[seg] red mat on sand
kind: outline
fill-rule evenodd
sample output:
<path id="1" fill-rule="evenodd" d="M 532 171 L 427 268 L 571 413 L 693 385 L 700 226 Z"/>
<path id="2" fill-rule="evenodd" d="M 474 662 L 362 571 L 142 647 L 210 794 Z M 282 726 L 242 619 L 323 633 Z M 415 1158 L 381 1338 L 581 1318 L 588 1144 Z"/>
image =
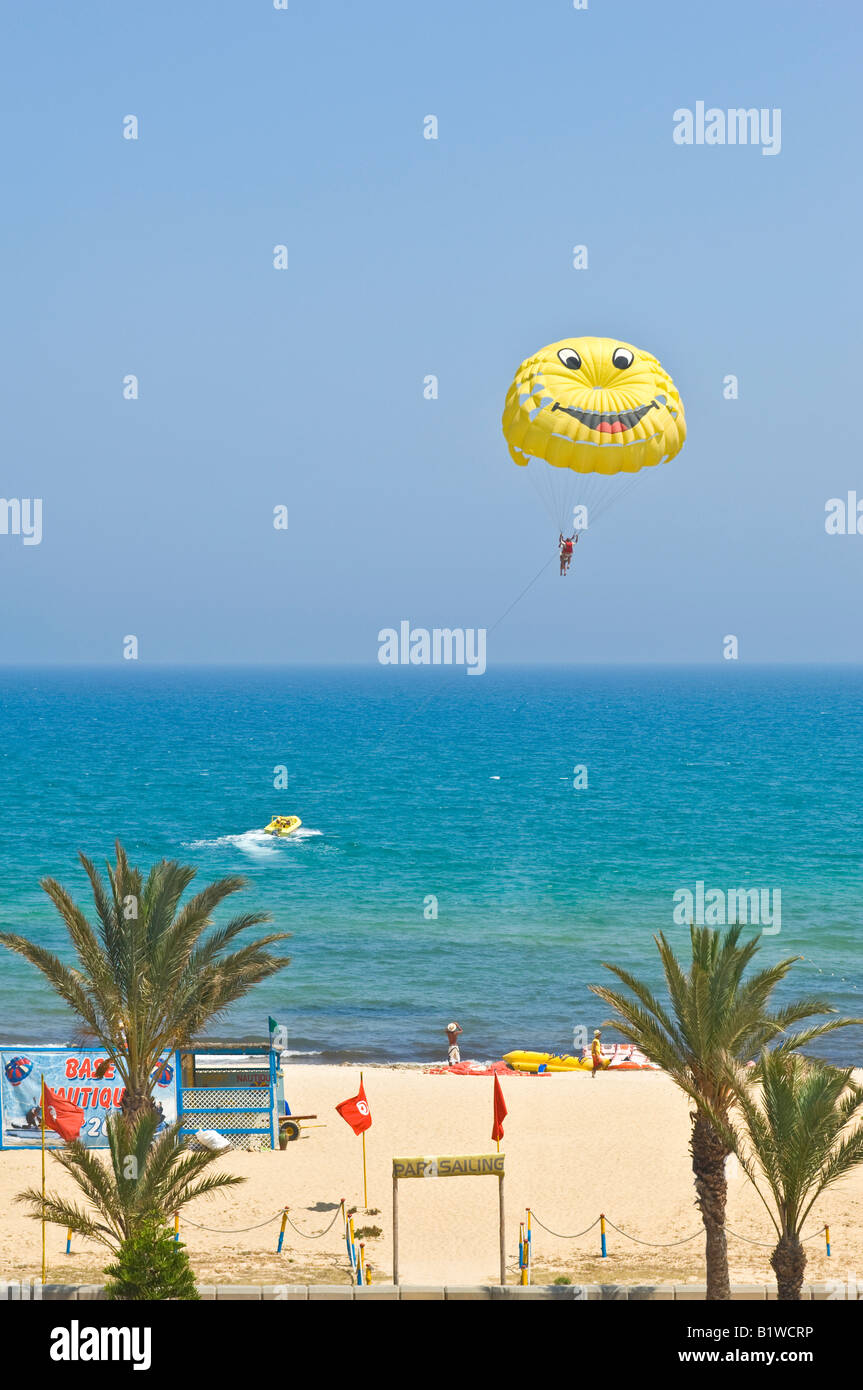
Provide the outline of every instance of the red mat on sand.
<path id="1" fill-rule="evenodd" d="M 512 1069 L 503 1061 L 493 1061 L 484 1063 L 473 1061 L 464 1061 L 451 1066 L 443 1065 L 423 1068 L 426 1074 L 441 1074 L 483 1076 L 503 1075 L 517 1077 L 531 1074 L 518 1072 Z"/>

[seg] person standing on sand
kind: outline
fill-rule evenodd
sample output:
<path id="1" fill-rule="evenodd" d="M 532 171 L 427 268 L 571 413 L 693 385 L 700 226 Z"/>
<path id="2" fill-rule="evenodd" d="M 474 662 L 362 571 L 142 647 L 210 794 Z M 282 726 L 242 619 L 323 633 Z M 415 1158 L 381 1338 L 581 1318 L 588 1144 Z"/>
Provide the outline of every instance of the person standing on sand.
<path id="1" fill-rule="evenodd" d="M 604 1066 L 601 1049 L 601 1030 L 595 1030 L 591 1046 L 592 1071 L 591 1074 L 593 1080 L 597 1071 L 603 1069 Z"/>
<path id="2" fill-rule="evenodd" d="M 448 1065 L 452 1066 L 460 1062 L 460 1053 L 458 1045 L 458 1037 L 463 1031 L 458 1022 L 451 1022 L 447 1028 L 448 1050 Z"/>

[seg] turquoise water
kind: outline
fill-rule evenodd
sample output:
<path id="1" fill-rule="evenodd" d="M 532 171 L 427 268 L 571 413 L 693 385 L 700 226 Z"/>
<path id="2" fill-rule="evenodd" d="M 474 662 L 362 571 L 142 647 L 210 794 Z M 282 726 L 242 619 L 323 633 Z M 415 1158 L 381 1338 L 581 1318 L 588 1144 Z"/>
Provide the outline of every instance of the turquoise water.
<path id="1" fill-rule="evenodd" d="M 793 971 L 795 993 L 827 990 L 842 1011 L 863 1015 L 863 673 L 857 670 L 623 669 L 491 671 L 482 677 L 418 669 L 150 671 L 129 666 L 117 671 L 0 672 L 0 767 L 2 774 L 0 921 L 59 949 L 65 934 L 38 880 L 52 874 L 85 903 L 88 887 L 76 851 L 104 862 L 117 836 L 140 866 L 166 855 L 194 864 L 202 881 L 241 871 L 250 885 L 235 906 L 269 910 L 280 928 L 292 931 L 290 968 L 243 1000 L 213 1031 L 222 1036 L 262 1035 L 269 1013 L 288 1026 L 291 1049 L 327 1059 L 428 1060 L 444 1057 L 446 1022 L 461 1021 L 464 1056 L 493 1057 L 514 1046 L 569 1051 L 576 1030 L 601 1024 L 605 1009 L 586 988 L 603 978 L 602 958 L 657 978 L 651 933 L 661 928 L 685 951 L 688 932 L 672 920 L 677 889 L 754 887 L 781 891 L 781 932 L 761 937 L 764 962 L 799 953 L 807 959 Z M 0 961 L 0 1041 L 64 1042 L 75 1025 L 31 966 L 3 951 Z M 275 813 L 297 813 L 305 822 L 302 837 L 275 844 L 259 832 Z M 826 1052 L 837 1060 L 863 1061 L 863 1030 L 833 1040 Z M 273 790 L 276 767 L 288 767 L 289 789 Z M 575 790 L 573 771 L 586 764 L 588 787 Z"/>

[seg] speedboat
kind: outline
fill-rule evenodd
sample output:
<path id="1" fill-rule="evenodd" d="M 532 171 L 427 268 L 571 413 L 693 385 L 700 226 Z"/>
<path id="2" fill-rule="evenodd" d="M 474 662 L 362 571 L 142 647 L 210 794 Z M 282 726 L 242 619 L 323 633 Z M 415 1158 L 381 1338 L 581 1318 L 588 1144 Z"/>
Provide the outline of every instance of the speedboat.
<path id="1" fill-rule="evenodd" d="M 275 816 L 264 829 L 264 833 L 270 834 L 280 837 L 284 837 L 288 836 L 298 829 L 302 823 L 300 818 L 296 816 Z"/>

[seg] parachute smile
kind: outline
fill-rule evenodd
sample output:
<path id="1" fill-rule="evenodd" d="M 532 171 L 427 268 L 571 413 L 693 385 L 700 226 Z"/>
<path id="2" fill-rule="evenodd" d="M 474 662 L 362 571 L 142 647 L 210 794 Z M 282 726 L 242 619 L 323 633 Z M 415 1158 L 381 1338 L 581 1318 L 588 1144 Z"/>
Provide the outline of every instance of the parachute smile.
<path id="1" fill-rule="evenodd" d="M 684 445 L 687 427 L 678 389 L 655 355 L 623 340 L 590 336 L 573 336 L 549 344 L 524 359 L 516 369 L 505 399 L 501 425 L 513 463 L 521 468 L 553 519 L 555 529 L 564 539 L 588 526 L 629 491 L 636 477 L 675 458 Z"/>
<path id="2" fill-rule="evenodd" d="M 666 403 L 666 397 L 659 395 L 645 405 L 630 411 L 615 413 L 602 413 L 586 411 L 573 407 L 562 406 L 556 402 L 552 405 L 552 410 L 561 411 L 568 414 L 589 428 L 599 433 L 614 434 L 626 432 L 634 428 L 643 417 L 653 408 L 659 408 Z"/>

